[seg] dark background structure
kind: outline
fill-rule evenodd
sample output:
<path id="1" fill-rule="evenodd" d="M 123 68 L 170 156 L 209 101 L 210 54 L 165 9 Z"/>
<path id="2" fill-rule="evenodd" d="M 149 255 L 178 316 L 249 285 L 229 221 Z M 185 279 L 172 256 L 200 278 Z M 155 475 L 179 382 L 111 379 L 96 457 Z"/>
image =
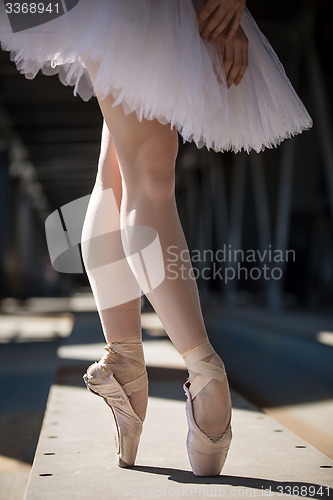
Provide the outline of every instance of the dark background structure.
<path id="1" fill-rule="evenodd" d="M 203 294 L 218 293 L 228 301 L 252 300 L 274 308 L 290 306 L 317 308 L 330 305 L 333 293 L 333 168 L 331 135 L 332 85 L 332 4 L 328 1 L 269 2 L 249 0 L 248 6 L 279 55 L 291 80 L 314 120 L 313 129 L 273 150 L 267 150 L 261 154 L 218 154 L 204 150 L 197 151 L 194 145 L 182 145 L 177 166 L 177 197 L 185 232 L 191 248 L 219 248 L 223 244 L 238 248 L 287 248 L 295 250 L 296 260 L 283 267 L 283 279 L 276 283 L 265 280 L 239 280 L 227 286 L 218 280 L 198 281 Z M 56 77 L 37 76 L 32 82 L 20 75 L 6 52 L 0 52 L 0 134 L 1 138 L 0 169 L 0 232 L 0 297 L 15 297 L 23 300 L 30 296 L 69 294 L 73 287 L 89 285 L 84 276 L 54 274 L 50 266 L 44 233 L 44 221 L 48 214 L 65 204 L 91 192 L 96 171 L 102 122 L 96 99 L 86 103 L 72 94 L 72 88 L 63 86 Z"/>

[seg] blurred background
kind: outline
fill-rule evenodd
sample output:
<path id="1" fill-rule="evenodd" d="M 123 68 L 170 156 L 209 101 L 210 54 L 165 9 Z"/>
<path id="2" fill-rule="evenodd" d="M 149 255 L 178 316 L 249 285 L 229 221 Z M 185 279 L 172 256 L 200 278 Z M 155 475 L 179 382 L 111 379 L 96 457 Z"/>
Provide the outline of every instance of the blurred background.
<path id="1" fill-rule="evenodd" d="M 232 387 L 328 456 L 333 457 L 333 308 L 333 221 L 332 68 L 333 6 L 330 0 L 302 0 L 271 2 L 260 0 L 248 0 L 247 5 L 279 56 L 290 79 L 313 119 L 313 128 L 279 147 L 262 153 L 218 154 L 181 142 L 176 172 L 176 195 L 183 226 L 191 252 L 211 250 L 206 262 L 194 262 L 205 319 L 213 344 L 225 361 Z M 102 121 L 96 99 L 85 103 L 55 77 L 37 76 L 32 82 L 20 75 L 7 53 L 0 51 L 0 379 L 3 392 L 0 414 L 0 469 L 2 485 L 6 484 L 6 498 L 20 498 L 30 471 L 50 386 L 54 382 L 59 364 L 59 348 L 70 339 L 74 328 L 86 329 L 79 342 L 102 342 L 102 335 L 86 275 L 57 273 L 52 267 L 48 253 L 44 227 L 46 216 L 62 206 L 91 192 L 97 167 Z M 154 317 L 149 302 L 142 300 L 144 334 L 158 342 L 165 334 Z M 255 260 L 243 259 L 252 252 L 256 253 Z M 226 267 L 230 276 L 235 278 L 226 280 Z M 211 268 L 203 275 L 202 266 Z"/>

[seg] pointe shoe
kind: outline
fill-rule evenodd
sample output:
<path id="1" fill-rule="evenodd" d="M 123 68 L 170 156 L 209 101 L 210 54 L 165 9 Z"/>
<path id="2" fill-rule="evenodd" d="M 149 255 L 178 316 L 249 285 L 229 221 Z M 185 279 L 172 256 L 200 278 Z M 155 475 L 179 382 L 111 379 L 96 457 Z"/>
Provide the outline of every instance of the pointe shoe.
<path id="1" fill-rule="evenodd" d="M 194 475 L 199 476 L 216 476 L 220 474 L 224 465 L 232 439 L 231 418 L 231 414 L 227 426 L 225 430 L 218 439 L 213 441 L 200 429 L 195 421 L 192 402 L 195 396 L 213 379 L 219 380 L 223 383 L 228 383 L 225 372 L 216 362 L 216 357 L 221 365 L 222 362 L 208 342 L 186 352 L 183 356 L 190 371 L 196 372 L 192 382 L 188 378 L 183 387 L 187 397 L 186 408 L 186 412 L 188 423 L 187 448 L 189 459 Z M 202 360 L 211 355 L 209 362 Z"/>
<path id="2" fill-rule="evenodd" d="M 142 389 L 147 388 L 148 381 L 146 369 L 142 375 L 135 379 L 123 385 L 121 385 L 112 373 L 112 364 L 104 363 L 102 359 L 99 363 L 92 364 L 87 370 L 83 377 L 87 387 L 91 392 L 103 398 L 106 403 L 110 408 L 112 412 L 115 430 L 114 434 L 118 466 L 125 468 L 132 467 L 135 463 L 139 442 L 143 427 L 143 423 L 133 409 L 128 396 L 134 392 Z M 125 353 L 123 348 L 116 350 L 116 346 L 124 345 L 126 343 L 114 343 L 106 347 L 125 356 L 138 360 L 138 356 L 133 356 L 133 344 Z"/>

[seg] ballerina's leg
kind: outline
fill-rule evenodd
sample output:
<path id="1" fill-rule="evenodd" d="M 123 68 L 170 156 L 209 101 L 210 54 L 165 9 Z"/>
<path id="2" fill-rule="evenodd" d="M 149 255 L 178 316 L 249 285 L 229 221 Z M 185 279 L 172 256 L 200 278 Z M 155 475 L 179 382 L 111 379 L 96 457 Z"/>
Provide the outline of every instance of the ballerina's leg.
<path id="1" fill-rule="evenodd" d="M 103 127 L 100 154 L 96 179 L 87 210 L 82 235 L 82 254 L 86 270 L 96 302 L 105 338 L 108 345 L 125 342 L 124 347 L 127 347 L 126 341 L 137 340 L 137 350 L 141 357 L 140 363 L 132 358 L 118 353 L 107 351 L 103 358 L 109 365 L 120 384 L 123 385 L 139 377 L 142 373 L 144 364 L 141 341 L 141 300 L 140 296 L 121 304 L 113 305 L 110 299 L 110 307 L 105 307 L 111 295 L 111 288 L 117 286 L 116 277 L 111 275 L 103 276 L 95 272 L 99 269 L 90 263 L 98 260 L 101 253 L 107 256 L 107 261 L 111 263 L 119 260 L 119 247 L 121 247 L 120 226 L 120 208 L 122 196 L 122 181 L 115 149 L 108 129 L 104 121 Z M 148 398 L 147 387 L 132 393 L 129 398 L 133 408 L 143 422 L 145 416 Z M 95 237 L 95 229 L 97 224 L 102 237 Z M 105 282 L 108 278 L 107 289 L 105 292 Z"/>
<path id="2" fill-rule="evenodd" d="M 176 130 L 161 124 L 155 120 L 144 120 L 139 122 L 135 113 L 125 115 L 122 105 L 112 106 L 114 100 L 112 96 L 98 102 L 109 130 L 116 150 L 123 183 L 123 190 L 121 206 L 121 227 L 146 226 L 154 228 L 158 235 L 163 255 L 165 267 L 165 277 L 160 285 L 145 294 L 153 306 L 170 338 L 179 352 L 182 353 L 206 342 L 208 338 L 202 314 L 196 281 L 190 278 L 192 266 L 189 260 L 183 261 L 180 256 L 189 251 L 179 218 L 175 196 L 175 163 L 178 151 L 178 138 Z M 196 421 L 203 431 L 207 430 L 211 433 L 223 432 L 229 419 L 231 407 L 229 387 L 213 379 L 197 396 L 193 403 Z M 175 280 L 175 267 L 170 271 L 168 267 L 168 251 L 171 247 L 177 254 L 178 272 Z M 209 403 L 210 413 L 206 411 Z"/>

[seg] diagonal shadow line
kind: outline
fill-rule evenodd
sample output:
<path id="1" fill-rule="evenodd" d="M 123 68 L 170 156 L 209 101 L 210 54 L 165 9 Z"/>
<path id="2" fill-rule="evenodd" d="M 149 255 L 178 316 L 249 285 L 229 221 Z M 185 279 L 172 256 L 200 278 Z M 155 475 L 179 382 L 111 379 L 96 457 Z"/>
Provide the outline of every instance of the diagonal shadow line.
<path id="1" fill-rule="evenodd" d="M 181 401 L 185 401 L 185 396 L 182 387 L 189 373 L 184 369 L 153 366 L 148 365 L 147 368 L 149 383 L 149 396 L 165 399 L 169 399 Z M 86 388 L 83 379 L 83 375 L 87 370 L 89 363 L 83 364 L 81 360 L 73 360 L 78 364 L 60 365 L 57 370 L 54 382 L 57 385 Z M 179 384 L 178 388 L 174 385 L 175 382 Z"/>
<path id="2" fill-rule="evenodd" d="M 271 479 L 266 479 L 254 477 L 221 475 L 209 477 L 202 477 L 196 476 L 190 471 L 180 469 L 146 466 L 138 466 L 131 467 L 131 470 L 149 474 L 153 474 L 167 476 L 170 481 L 176 482 L 182 484 L 217 485 L 222 485 L 235 487 L 248 488 L 255 490 L 262 496 L 269 496 L 269 492 L 275 492 L 281 494 L 293 494 L 297 496 L 301 495 L 302 490 L 304 498 L 304 492 L 312 498 L 319 499 L 332 498 L 333 488 L 317 483 L 294 481 L 278 481 Z"/>
<path id="3" fill-rule="evenodd" d="M 55 382 L 59 385 L 78 385 L 76 384 L 82 385 L 82 377 L 91 362 L 84 364 L 79 359 L 72 360 L 78 364 L 69 365 L 65 364 L 58 367 L 56 378 Z M 147 369 L 149 380 L 154 381 L 159 380 L 168 382 L 172 381 L 185 382 L 188 376 L 188 373 L 186 369 L 169 367 L 163 367 L 147 365 Z"/>
<path id="4" fill-rule="evenodd" d="M 151 366 L 147 364 L 147 369 L 149 381 L 149 397 L 160 398 L 166 400 L 181 401 L 185 403 L 186 398 L 183 389 L 183 384 L 188 377 L 188 373 L 186 369 L 170 367 Z M 77 364 L 68 364 L 60 365 L 57 370 L 54 381 L 55 385 L 78 387 L 86 390 L 86 386 L 83 380 L 83 374 L 85 373 L 90 362 L 82 363 L 82 360 L 77 359 L 73 359 L 72 362 Z M 244 403 L 238 397 L 234 399 L 232 394 L 233 404 L 233 408 L 244 409 Z M 258 407 L 246 402 L 246 407 L 247 411 L 263 412 Z M 231 390 L 234 388 L 231 385 Z"/>

